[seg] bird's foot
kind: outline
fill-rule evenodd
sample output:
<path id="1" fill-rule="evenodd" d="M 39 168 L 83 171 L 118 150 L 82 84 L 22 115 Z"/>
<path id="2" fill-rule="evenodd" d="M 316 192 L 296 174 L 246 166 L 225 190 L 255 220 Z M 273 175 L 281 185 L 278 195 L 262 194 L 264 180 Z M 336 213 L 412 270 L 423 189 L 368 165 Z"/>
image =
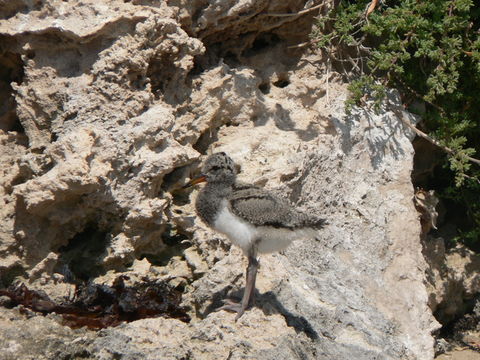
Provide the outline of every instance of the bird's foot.
<path id="1" fill-rule="evenodd" d="M 237 313 L 235 320 L 236 321 L 244 314 L 246 307 L 242 306 L 242 304 L 228 299 L 224 299 L 226 300 L 223 300 L 224 305 L 216 309 L 216 311 L 224 310 Z"/>

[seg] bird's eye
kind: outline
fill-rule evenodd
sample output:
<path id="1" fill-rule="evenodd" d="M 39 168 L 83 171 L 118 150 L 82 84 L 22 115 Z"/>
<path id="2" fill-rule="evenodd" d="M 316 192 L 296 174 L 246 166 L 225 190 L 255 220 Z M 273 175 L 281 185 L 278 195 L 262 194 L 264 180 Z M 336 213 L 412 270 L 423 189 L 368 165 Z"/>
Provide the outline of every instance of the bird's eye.
<path id="1" fill-rule="evenodd" d="M 216 166 L 212 166 L 211 170 L 215 171 L 220 170 L 220 166 L 214 165 Z"/>

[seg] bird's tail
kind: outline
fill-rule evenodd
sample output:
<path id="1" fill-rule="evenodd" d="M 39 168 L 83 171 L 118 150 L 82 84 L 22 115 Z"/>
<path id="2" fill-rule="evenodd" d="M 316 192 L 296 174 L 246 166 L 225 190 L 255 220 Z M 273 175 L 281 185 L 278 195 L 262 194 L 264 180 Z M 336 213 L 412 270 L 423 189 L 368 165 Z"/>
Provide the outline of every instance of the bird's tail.
<path id="1" fill-rule="evenodd" d="M 306 233 L 307 231 L 309 237 L 314 239 L 316 240 L 320 240 L 320 236 L 319 231 L 327 225 L 328 225 L 328 221 L 326 219 L 322 218 L 318 218 L 316 219 L 309 219 L 308 223 L 306 225 Z"/>
<path id="2" fill-rule="evenodd" d="M 310 226 L 315 229 L 319 230 L 323 228 L 327 225 L 328 225 L 328 221 L 326 219 L 322 218 L 318 219 L 316 219 L 312 222 Z"/>
<path id="3" fill-rule="evenodd" d="M 324 219 L 314 219 L 308 218 L 310 219 L 305 219 L 304 223 L 301 225 L 303 225 L 299 230 L 302 237 L 314 238 L 318 240 L 319 238 L 319 230 L 321 229 L 329 223 Z"/>

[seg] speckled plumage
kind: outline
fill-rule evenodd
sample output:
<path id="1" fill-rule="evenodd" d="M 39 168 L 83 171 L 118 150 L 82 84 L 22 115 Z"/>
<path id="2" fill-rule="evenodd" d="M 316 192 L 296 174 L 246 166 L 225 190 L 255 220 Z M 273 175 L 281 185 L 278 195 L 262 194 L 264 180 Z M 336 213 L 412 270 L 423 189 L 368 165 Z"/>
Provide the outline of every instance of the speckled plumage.
<path id="1" fill-rule="evenodd" d="M 212 228 L 225 234 L 233 243 L 241 248 L 250 261 L 247 270 L 247 282 L 244 295 L 241 304 L 229 303 L 220 308 L 237 312 L 237 319 L 241 316 L 249 304 L 253 292 L 258 264 L 256 257 L 258 252 L 269 252 L 278 251 L 289 245 L 293 240 L 304 237 L 313 237 L 324 224 L 324 220 L 311 218 L 295 209 L 288 201 L 254 185 L 236 182 L 236 168 L 232 159 L 222 151 L 212 155 L 207 158 L 202 168 L 202 175 L 199 179 L 208 182 L 200 192 L 196 200 L 196 210 L 201 219 Z M 194 180 L 192 184 L 199 182 Z"/>
<path id="2" fill-rule="evenodd" d="M 222 199 L 227 199 L 230 210 L 236 215 L 255 226 L 271 226 L 275 228 L 284 228 L 292 230 L 304 228 L 320 229 L 324 223 L 323 219 L 313 219 L 300 212 L 285 200 L 260 187 L 251 184 L 237 183 L 234 161 L 224 153 L 220 152 L 212 155 L 206 160 L 201 173 L 206 176 L 207 185 L 201 190 L 196 202 L 196 209 L 198 214 L 208 225 L 213 226 L 216 214 L 220 209 Z"/>

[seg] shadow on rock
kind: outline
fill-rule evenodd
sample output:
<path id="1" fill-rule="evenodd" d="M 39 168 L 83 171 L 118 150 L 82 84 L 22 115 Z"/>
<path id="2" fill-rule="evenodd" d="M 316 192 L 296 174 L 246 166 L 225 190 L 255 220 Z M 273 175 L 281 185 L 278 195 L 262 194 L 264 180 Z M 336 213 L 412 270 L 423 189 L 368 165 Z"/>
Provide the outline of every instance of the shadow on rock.
<path id="1" fill-rule="evenodd" d="M 294 314 L 284 307 L 282 303 L 278 300 L 276 295 L 270 291 L 256 296 L 257 306 L 267 315 L 274 313 L 278 313 L 284 317 L 286 321 L 288 326 L 293 327 L 297 333 L 302 331 L 309 339 L 315 340 L 319 338 L 318 334 L 311 325 L 305 317 L 296 315 Z"/>
<path id="2" fill-rule="evenodd" d="M 310 339 L 315 340 L 319 338 L 319 335 L 305 317 L 296 315 L 285 308 L 274 293 L 270 291 L 262 294 L 255 290 L 255 302 L 253 306 L 262 310 L 265 315 L 279 314 L 283 316 L 288 326 L 293 327 L 297 333 L 302 332 Z M 211 298 L 211 302 L 205 310 L 205 311 L 198 315 L 203 319 L 223 305 L 223 300 L 228 298 L 236 301 L 240 301 L 244 291 L 243 288 L 226 295 L 233 286 L 230 285 L 213 294 Z"/>

